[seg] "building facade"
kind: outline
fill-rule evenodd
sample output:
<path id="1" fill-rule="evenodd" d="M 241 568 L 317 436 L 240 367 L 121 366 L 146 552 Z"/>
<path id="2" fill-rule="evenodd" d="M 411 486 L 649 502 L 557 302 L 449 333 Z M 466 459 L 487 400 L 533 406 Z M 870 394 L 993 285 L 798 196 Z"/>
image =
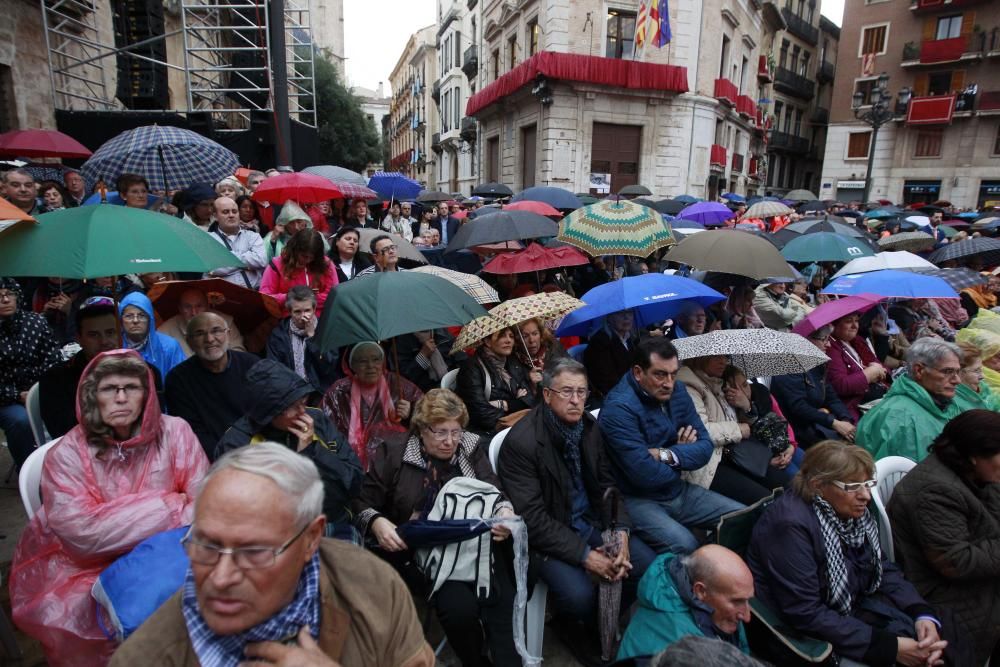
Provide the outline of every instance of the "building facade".
<path id="1" fill-rule="evenodd" d="M 870 199 L 886 199 L 906 203 L 946 200 L 957 206 L 972 207 L 1000 199 L 1000 11 L 995 0 L 913 0 L 899 1 L 847 0 L 841 40 L 820 195 L 849 201 L 862 199 L 868 160 L 873 159 Z M 852 96 L 860 91 L 863 108 L 869 104 L 871 91 L 882 72 L 889 76 L 889 89 L 894 95 L 904 88 L 911 94 L 907 105 L 904 98 L 894 100 L 895 119 L 881 128 L 872 147 L 872 129 L 855 118 L 851 104 Z"/>
<path id="2" fill-rule="evenodd" d="M 389 159 L 388 170 L 400 172 L 420 182 L 427 187 L 433 187 L 435 182 L 434 159 L 430 150 L 432 135 L 439 123 L 437 109 L 432 98 L 432 82 L 437 81 L 438 63 L 436 48 L 437 25 L 432 25 L 419 30 L 411 36 L 390 76 L 392 94 L 387 132 L 389 144 Z"/>
<path id="3" fill-rule="evenodd" d="M 377 89 L 373 90 L 358 86 L 350 88 L 351 93 L 359 99 L 362 111 L 372 123 L 378 134 L 382 136 L 385 125 L 384 118 L 390 115 L 391 105 L 391 97 L 385 94 L 385 87 L 383 82 L 379 82 Z M 384 171 L 385 165 L 381 162 L 368 164 L 366 171 L 370 177 L 377 171 Z"/>
<path id="4" fill-rule="evenodd" d="M 325 53 L 337 68 L 342 81 L 346 81 L 345 62 L 345 52 L 344 13 L 343 0 L 309 0 L 313 37 L 313 41 L 316 47 Z"/>

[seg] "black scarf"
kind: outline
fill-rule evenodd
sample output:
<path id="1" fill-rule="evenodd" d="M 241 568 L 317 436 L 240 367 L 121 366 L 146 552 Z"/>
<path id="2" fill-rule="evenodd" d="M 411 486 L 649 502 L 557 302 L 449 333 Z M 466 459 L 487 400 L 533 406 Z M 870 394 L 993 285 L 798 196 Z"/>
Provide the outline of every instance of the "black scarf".
<path id="1" fill-rule="evenodd" d="M 549 429 L 564 443 L 563 456 L 569 466 L 576 484 L 578 479 L 582 484 L 582 469 L 581 446 L 584 424 L 583 418 L 574 424 L 570 425 L 558 418 L 547 404 L 542 407 L 544 421 Z"/>

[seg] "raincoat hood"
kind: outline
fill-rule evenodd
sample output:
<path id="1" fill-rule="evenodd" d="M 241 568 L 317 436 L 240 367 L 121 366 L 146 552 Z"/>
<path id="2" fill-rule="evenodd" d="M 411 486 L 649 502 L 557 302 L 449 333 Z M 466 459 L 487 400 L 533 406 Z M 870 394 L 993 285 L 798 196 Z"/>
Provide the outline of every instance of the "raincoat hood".
<path id="1" fill-rule="evenodd" d="M 16 307 L 15 311 L 10 317 L 0 320 L 0 328 L 7 329 L 16 328 L 23 317 L 23 314 L 26 309 L 23 291 L 20 285 L 14 278 L 4 277 L 0 277 L 0 289 L 5 289 L 14 292 L 16 300 Z"/>
<path id="2" fill-rule="evenodd" d="M 155 388 L 155 381 L 153 373 L 149 366 L 135 350 L 127 350 L 119 349 L 100 353 L 91 360 L 84 369 L 77 389 L 76 414 L 79 425 L 75 428 L 84 429 L 82 415 L 82 389 L 84 382 L 93 372 L 95 366 L 104 359 L 114 357 L 120 358 L 131 357 L 143 362 L 146 368 L 147 382 L 148 388 L 141 418 L 141 424 L 137 433 L 128 440 L 121 442 L 108 440 L 107 445 L 128 449 L 142 446 L 159 441 L 162 425 L 160 405 Z M 90 436 L 85 431 L 84 436 Z"/>
<path id="3" fill-rule="evenodd" d="M 264 359 L 254 365 L 247 373 L 245 378 L 246 388 L 246 415 L 257 428 L 265 426 L 294 402 L 314 392 L 312 385 L 301 378 L 291 369 L 270 359 Z"/>
<path id="4" fill-rule="evenodd" d="M 308 214 L 298 205 L 293 201 L 288 201 L 283 205 L 280 213 L 275 222 L 276 225 L 287 225 L 290 221 L 303 220 L 308 222 L 308 226 L 312 227 L 312 220 Z"/>
<path id="5" fill-rule="evenodd" d="M 132 292 L 124 297 L 119 304 L 118 312 L 120 317 L 122 316 L 125 308 L 130 305 L 141 309 L 150 317 L 150 332 L 155 331 L 155 319 L 153 307 L 149 298 L 144 294 L 140 292 Z"/>

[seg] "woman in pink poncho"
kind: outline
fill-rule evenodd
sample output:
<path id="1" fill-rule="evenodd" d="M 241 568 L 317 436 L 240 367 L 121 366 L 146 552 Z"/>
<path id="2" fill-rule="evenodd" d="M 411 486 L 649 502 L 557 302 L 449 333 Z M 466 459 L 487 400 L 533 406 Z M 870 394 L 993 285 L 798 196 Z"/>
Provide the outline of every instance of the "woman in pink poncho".
<path id="1" fill-rule="evenodd" d="M 191 522 L 194 494 L 209 465 L 204 451 L 189 425 L 180 418 L 161 415 L 150 369 L 135 351 L 117 350 L 100 354 L 86 367 L 77 390 L 77 416 L 80 423 L 47 452 L 41 476 L 42 505 L 22 534 L 15 551 L 9 589 L 15 622 L 25 633 L 39 640 L 52 667 L 105 665 L 115 647 L 98 625 L 91 588 L 99 574 L 112 562 L 151 535 Z"/>

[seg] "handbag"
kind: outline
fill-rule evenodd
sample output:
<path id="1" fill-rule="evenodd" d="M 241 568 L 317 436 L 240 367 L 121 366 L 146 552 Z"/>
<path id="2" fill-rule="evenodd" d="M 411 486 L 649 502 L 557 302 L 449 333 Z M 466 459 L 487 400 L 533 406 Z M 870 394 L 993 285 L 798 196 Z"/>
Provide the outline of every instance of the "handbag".
<path id="1" fill-rule="evenodd" d="M 750 425 L 751 433 L 753 437 L 768 446 L 773 457 L 782 454 L 791 444 L 788 435 L 788 422 L 774 412 L 768 412 Z"/>
<path id="2" fill-rule="evenodd" d="M 724 446 L 722 456 L 723 460 L 753 476 L 762 477 L 766 474 L 770 461 L 773 457 L 769 446 L 753 438 L 748 438 L 737 443 Z"/>

